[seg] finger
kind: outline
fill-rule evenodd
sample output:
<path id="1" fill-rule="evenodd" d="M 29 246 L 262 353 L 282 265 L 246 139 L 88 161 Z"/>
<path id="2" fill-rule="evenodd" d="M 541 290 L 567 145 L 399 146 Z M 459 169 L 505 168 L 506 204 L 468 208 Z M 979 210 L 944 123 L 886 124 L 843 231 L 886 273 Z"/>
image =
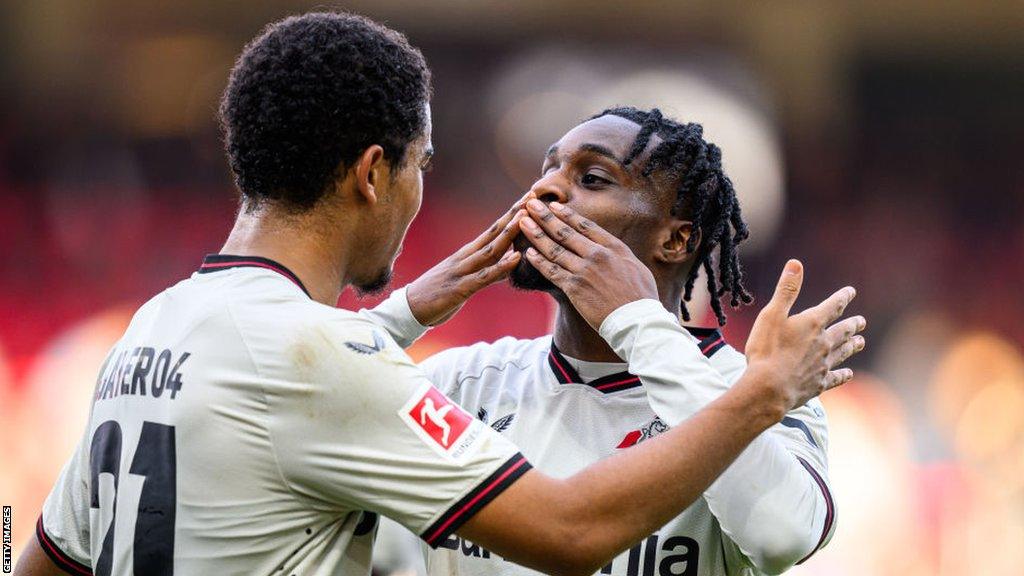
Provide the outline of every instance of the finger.
<path id="1" fill-rule="evenodd" d="M 577 271 L 583 263 L 583 259 L 551 238 L 532 217 L 527 216 L 520 220 L 520 226 L 525 236 L 546 259 L 570 271 Z"/>
<path id="2" fill-rule="evenodd" d="M 569 271 L 563 268 L 557 263 L 546 259 L 536 248 L 531 247 L 527 249 L 525 256 L 527 259 L 542 275 L 565 292 L 567 287 L 567 282 L 571 275 Z"/>
<path id="3" fill-rule="evenodd" d="M 510 271 L 517 265 L 521 258 L 521 254 L 513 250 L 509 250 L 495 263 L 489 266 L 484 267 L 475 273 L 463 278 L 464 286 L 469 293 L 473 293 L 489 285 L 502 280 L 507 277 Z"/>
<path id="4" fill-rule="evenodd" d="M 831 371 L 826 375 L 824 385 L 824 390 L 830 390 L 849 382 L 853 377 L 853 371 L 848 368 L 844 368 Z"/>
<path id="5" fill-rule="evenodd" d="M 492 264 L 500 257 L 506 253 L 511 246 L 514 239 L 521 231 L 519 224 L 520 219 L 526 216 L 526 210 L 520 209 L 514 214 L 512 218 L 499 233 L 496 237 L 482 247 L 471 253 L 460 262 L 456 268 L 457 274 L 470 275 L 479 269 Z"/>
<path id="6" fill-rule="evenodd" d="M 856 290 L 850 286 L 839 289 L 828 298 L 817 305 L 801 313 L 815 319 L 825 325 L 831 324 L 841 317 L 847 307 L 856 295 Z"/>
<path id="7" fill-rule="evenodd" d="M 541 223 L 549 223 L 555 229 L 562 229 L 561 223 L 568 224 L 570 229 L 579 234 L 570 234 L 564 230 L 558 233 L 564 237 L 568 247 L 581 256 L 586 256 L 595 248 L 594 244 L 606 247 L 624 247 L 622 241 L 592 221 L 580 215 L 564 204 L 553 202 L 545 206 L 541 201 L 531 201 L 526 204 L 530 214 L 538 218 Z"/>
<path id="8" fill-rule="evenodd" d="M 852 356 L 863 350 L 866 342 L 863 336 L 856 335 L 844 341 L 830 352 L 827 361 L 830 370 L 842 364 Z"/>
<path id="9" fill-rule="evenodd" d="M 597 248 L 598 244 L 575 229 L 570 222 L 570 214 L 565 212 L 570 209 L 559 203 L 557 208 L 553 207 L 554 203 L 547 205 L 537 200 L 527 202 L 527 208 L 531 217 L 540 225 L 547 235 L 563 246 L 580 256 L 585 257 L 589 255 Z M 583 229 L 593 230 L 592 225 L 586 224 Z"/>
<path id="10" fill-rule="evenodd" d="M 803 277 L 803 267 L 801 262 L 792 258 L 786 264 L 780 277 L 773 295 L 766 308 L 771 308 L 778 311 L 784 316 L 788 316 L 790 311 L 798 296 L 802 285 Z"/>
<path id="11" fill-rule="evenodd" d="M 826 331 L 826 341 L 832 349 L 837 347 L 858 333 L 864 330 L 866 326 L 866 321 L 863 316 L 857 316 L 847 318 L 830 326 Z"/>
<path id="12" fill-rule="evenodd" d="M 507 211 L 486 230 L 482 233 L 469 244 L 473 250 L 478 250 L 498 236 L 521 209 L 523 209 L 525 203 L 528 199 L 533 197 L 533 192 L 528 192 L 514 203 Z"/>

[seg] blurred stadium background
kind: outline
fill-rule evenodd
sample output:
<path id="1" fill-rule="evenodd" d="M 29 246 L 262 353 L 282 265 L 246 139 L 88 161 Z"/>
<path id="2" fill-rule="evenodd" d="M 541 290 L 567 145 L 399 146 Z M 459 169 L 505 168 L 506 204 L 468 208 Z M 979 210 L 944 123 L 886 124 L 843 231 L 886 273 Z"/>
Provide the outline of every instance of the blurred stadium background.
<path id="1" fill-rule="evenodd" d="M 839 505 L 839 529 L 830 547 L 792 573 L 831 575 L 1011 575 L 1024 571 L 1024 297 L 1024 4 L 1018 0 L 974 2 L 667 1 L 498 0 L 361 0 L 339 4 L 403 30 L 424 52 L 434 72 L 435 171 L 427 177 L 425 204 L 398 263 L 397 284 L 408 281 L 474 235 L 534 180 L 545 147 L 582 118 L 611 104 L 657 105 L 680 119 L 703 122 L 737 184 L 754 237 L 742 252 L 757 295 L 765 297 L 786 257 L 803 258 L 810 276 L 802 300 L 809 303 L 844 282 L 859 287 L 856 311 L 869 317 L 868 349 L 856 363 L 857 380 L 825 398 L 832 426 L 832 478 Z M 14 507 L 15 555 L 31 532 L 41 501 L 83 429 L 88 395 L 103 356 L 139 303 L 196 269 L 204 253 L 217 251 L 230 226 L 236 201 L 219 143 L 214 110 L 233 58 L 265 22 L 326 4 L 291 2 L 6 0 L 0 7 L 0 497 Z M 503 286 L 490 289 L 416 347 L 414 355 L 510 333 L 530 337 L 547 332 L 552 312 L 543 296 L 518 294 Z M 754 315 L 748 311 L 730 314 L 727 337 L 741 345 Z M 367 306 L 347 293 L 343 306 Z"/>

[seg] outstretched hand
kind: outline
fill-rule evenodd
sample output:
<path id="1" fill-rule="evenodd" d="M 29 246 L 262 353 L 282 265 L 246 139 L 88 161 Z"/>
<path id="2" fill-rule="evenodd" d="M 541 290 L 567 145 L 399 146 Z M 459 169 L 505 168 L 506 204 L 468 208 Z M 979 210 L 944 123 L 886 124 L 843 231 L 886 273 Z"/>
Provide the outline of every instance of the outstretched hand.
<path id="1" fill-rule="evenodd" d="M 786 265 L 771 300 L 760 312 L 753 326 L 745 348 L 749 368 L 760 371 L 778 392 L 781 405 L 786 411 L 802 405 L 812 398 L 827 390 L 848 382 L 853 376 L 852 369 L 839 367 L 848 358 L 864 349 L 865 339 L 859 334 L 866 326 L 866 319 L 859 315 L 839 320 L 857 293 L 853 287 L 845 286 L 817 305 L 790 317 L 790 311 L 801 289 L 803 277 L 803 266 L 798 260 L 789 260 Z"/>
<path id="2" fill-rule="evenodd" d="M 520 254 L 511 250 L 512 240 L 519 232 L 518 222 L 526 215 L 523 209 L 524 202 L 534 194 L 528 192 L 484 232 L 408 285 L 406 293 L 410 308 L 417 321 L 426 326 L 441 324 L 453 316 L 472 295 L 481 289 L 505 278 L 520 260 Z"/>

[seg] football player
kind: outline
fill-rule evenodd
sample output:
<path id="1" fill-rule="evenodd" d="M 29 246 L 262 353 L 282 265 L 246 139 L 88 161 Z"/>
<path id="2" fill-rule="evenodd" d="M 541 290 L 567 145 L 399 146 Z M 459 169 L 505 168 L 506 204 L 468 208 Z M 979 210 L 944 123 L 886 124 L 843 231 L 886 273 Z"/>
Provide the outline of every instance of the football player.
<path id="1" fill-rule="evenodd" d="M 749 301 L 735 246 L 748 235 L 732 185 L 722 168 L 720 150 L 703 138 L 701 126 L 665 119 L 658 110 L 609 109 L 566 133 L 547 153 L 516 246 L 527 253 L 510 277 L 516 287 L 550 293 L 560 305 L 553 335 L 530 340 L 508 339 L 440 352 L 420 365 L 439 389 L 520 446 L 528 459 L 543 472 L 566 479 L 594 462 L 630 451 L 680 424 L 689 413 L 728 391 L 746 369 L 747 361 L 715 328 L 687 328 L 690 338 L 706 359 L 681 355 L 650 326 L 632 342 L 607 337 L 616 329 L 611 318 L 599 326 L 588 322 L 575 306 L 583 291 L 599 291 L 609 276 L 602 247 L 609 233 L 626 244 L 657 279 L 658 304 L 630 306 L 638 318 L 645 313 L 674 324 L 663 329 L 680 331 L 699 269 L 705 271 L 718 324 L 726 323 L 719 297 L 729 293 L 733 305 Z M 794 409 L 751 444 L 714 484 L 681 514 L 648 535 L 602 568 L 601 574 L 718 576 L 727 574 L 780 573 L 826 545 L 836 526 L 835 500 L 828 486 L 827 423 L 820 401 L 812 399 Z M 533 574 L 531 570 L 511 564 L 478 543 L 452 535 L 427 557 L 430 574 Z M 850 347 L 863 348 L 863 337 L 853 336 Z"/>
<path id="2" fill-rule="evenodd" d="M 528 567 L 556 574 L 588 574 L 686 508 L 748 444 L 789 410 L 850 377 L 849 369 L 838 369 L 851 318 L 836 323 L 854 292 L 842 289 L 817 308 L 789 316 L 802 276 L 796 262 L 786 269 L 748 344 L 749 367 L 734 388 L 698 412 L 681 403 L 672 415 L 689 418 L 660 437 L 561 479 L 535 471 L 513 442 L 445 398 L 403 351 L 408 335 L 451 315 L 474 290 L 505 275 L 521 258 L 508 248 L 524 216 L 516 205 L 482 236 L 373 311 L 358 313 L 333 307 L 348 284 L 368 292 L 383 287 L 422 197 L 422 173 L 432 157 L 428 70 L 420 53 L 397 32 L 355 15 L 315 12 L 275 23 L 244 49 L 232 72 L 221 106 L 227 153 L 242 196 L 240 212 L 221 252 L 207 257 L 194 274 L 152 298 L 139 309 L 100 370 L 85 433 L 43 506 L 36 537 L 22 556 L 16 574 L 283 575 L 369 574 L 378 513 L 393 518 L 435 547 L 455 533 Z M 626 356 L 654 336 L 677 356 L 702 358 L 698 349 L 658 313 L 655 277 L 622 246 L 609 245 L 619 257 L 605 267 L 615 282 L 577 293 L 575 308 Z M 633 370 L 662 369 L 656 358 L 630 360 Z"/>

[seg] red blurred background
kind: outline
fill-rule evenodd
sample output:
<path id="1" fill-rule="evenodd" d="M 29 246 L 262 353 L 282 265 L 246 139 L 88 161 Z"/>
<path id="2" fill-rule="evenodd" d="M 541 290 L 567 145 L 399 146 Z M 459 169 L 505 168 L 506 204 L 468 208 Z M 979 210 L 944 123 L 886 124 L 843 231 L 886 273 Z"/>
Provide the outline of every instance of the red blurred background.
<path id="1" fill-rule="evenodd" d="M 474 236 L 533 181 L 546 146 L 586 116 L 612 104 L 656 105 L 678 119 L 704 123 L 738 189 L 754 236 L 741 253 L 756 296 L 766 297 L 785 258 L 800 257 L 809 271 L 802 302 L 809 304 L 843 283 L 859 287 L 855 309 L 869 318 L 869 348 L 855 363 L 859 379 L 825 399 L 832 427 L 832 478 L 839 505 L 839 530 L 831 545 L 794 574 L 1020 574 L 1024 559 L 1024 256 L 1024 62 L 1024 3 L 992 1 L 976 3 L 886 2 L 672 3 L 439 1 L 428 3 L 352 1 L 345 6 L 404 30 L 424 52 L 434 72 L 435 170 L 427 177 L 425 203 L 398 262 L 396 285 L 405 283 Z M 0 207 L 0 499 L 15 506 L 15 552 L 29 535 L 41 501 L 83 428 L 89 391 L 104 354 L 139 303 L 196 269 L 205 253 L 216 252 L 229 229 L 237 201 L 222 154 L 213 113 L 233 58 L 264 23 L 315 5 L 298 2 L 147 3 L 58 1 L 4 3 L 0 10 Z M 413 355 L 508 334 L 529 337 L 548 332 L 551 307 L 545 297 L 500 287 L 481 293 L 459 316 L 418 343 Z M 726 336 L 741 348 L 753 312 L 732 311 Z M 372 305 L 348 293 L 340 304 L 350 307 Z"/>

